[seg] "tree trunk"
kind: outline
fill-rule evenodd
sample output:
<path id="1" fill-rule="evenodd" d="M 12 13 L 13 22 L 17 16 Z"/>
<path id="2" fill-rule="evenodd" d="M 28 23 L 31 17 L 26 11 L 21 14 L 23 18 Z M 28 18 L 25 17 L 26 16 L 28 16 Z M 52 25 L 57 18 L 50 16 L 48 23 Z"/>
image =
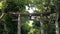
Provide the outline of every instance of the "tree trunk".
<path id="1" fill-rule="evenodd" d="M 18 16 L 18 34 L 21 34 L 21 25 L 20 14 Z"/>
<path id="2" fill-rule="evenodd" d="M 44 34 L 43 23 L 42 18 L 42 14 L 40 17 L 40 24 L 41 34 Z"/>

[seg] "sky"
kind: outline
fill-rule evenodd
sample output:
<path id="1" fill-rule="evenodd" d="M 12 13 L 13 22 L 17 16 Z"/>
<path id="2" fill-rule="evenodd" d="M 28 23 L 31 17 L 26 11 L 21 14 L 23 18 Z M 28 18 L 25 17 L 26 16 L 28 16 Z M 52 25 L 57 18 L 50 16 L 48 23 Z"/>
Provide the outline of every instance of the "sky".
<path id="1" fill-rule="evenodd" d="M 27 11 L 30 13 L 34 13 L 35 10 L 39 10 L 35 7 L 31 7 L 25 6 Z"/>

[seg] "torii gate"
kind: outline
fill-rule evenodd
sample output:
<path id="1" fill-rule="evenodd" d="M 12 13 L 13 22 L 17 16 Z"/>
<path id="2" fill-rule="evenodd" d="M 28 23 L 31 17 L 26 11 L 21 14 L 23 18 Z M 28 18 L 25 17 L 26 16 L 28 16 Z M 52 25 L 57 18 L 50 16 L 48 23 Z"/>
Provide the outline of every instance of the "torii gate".
<path id="1" fill-rule="evenodd" d="M 41 27 L 40 28 L 41 30 L 41 34 L 44 34 L 43 26 L 43 22 L 42 21 L 45 20 L 41 17 L 46 16 L 48 16 L 53 13 L 49 12 L 47 12 L 41 13 L 35 13 L 29 14 L 31 13 L 25 13 L 13 12 L 8 12 L 9 15 L 14 15 L 18 16 L 18 32 L 17 30 L 18 34 L 21 34 L 21 24 L 20 26 L 21 23 L 20 16 L 31 16 L 29 17 L 34 16 L 40 16 L 40 23 Z M 13 21 L 17 21 L 17 19 L 13 19 Z M 44 21 L 50 21 L 48 19 Z M 42 20 L 42 19 L 43 19 L 43 20 Z"/>

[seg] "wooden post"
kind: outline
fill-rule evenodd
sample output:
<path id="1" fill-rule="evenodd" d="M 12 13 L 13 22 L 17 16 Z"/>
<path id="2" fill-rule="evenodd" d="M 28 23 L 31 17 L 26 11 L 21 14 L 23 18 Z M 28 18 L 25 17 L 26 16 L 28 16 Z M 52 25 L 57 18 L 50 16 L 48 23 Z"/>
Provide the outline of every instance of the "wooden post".
<path id="1" fill-rule="evenodd" d="M 21 25 L 20 14 L 18 16 L 18 34 L 21 34 Z"/>
<path id="2" fill-rule="evenodd" d="M 59 5 L 58 5 L 60 0 L 56 0 L 56 6 L 55 4 L 56 8 L 56 11 L 55 9 L 56 15 L 55 25 L 56 27 L 56 34 L 59 34 L 59 27 L 58 23 L 59 13 Z"/>
<path id="3" fill-rule="evenodd" d="M 59 30 L 58 21 L 59 13 L 56 13 L 56 19 L 55 23 L 56 29 L 56 34 L 59 34 Z"/>
<path id="4" fill-rule="evenodd" d="M 4 25 L 4 34 L 8 34 L 8 32 L 5 22 Z"/>
<path id="5" fill-rule="evenodd" d="M 42 19 L 42 15 L 41 13 L 40 20 L 40 24 L 41 34 L 44 34 L 43 23 Z"/>

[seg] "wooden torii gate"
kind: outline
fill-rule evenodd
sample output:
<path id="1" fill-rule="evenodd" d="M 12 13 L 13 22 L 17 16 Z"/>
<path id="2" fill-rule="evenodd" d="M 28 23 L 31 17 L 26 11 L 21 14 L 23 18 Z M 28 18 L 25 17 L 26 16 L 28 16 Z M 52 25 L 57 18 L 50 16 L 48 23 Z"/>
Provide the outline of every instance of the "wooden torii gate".
<path id="1" fill-rule="evenodd" d="M 40 24 L 41 28 L 40 26 L 41 32 L 41 34 L 44 34 L 43 25 L 43 19 L 42 21 L 43 18 L 41 17 L 46 16 L 48 16 L 53 13 L 49 12 L 45 12 L 41 13 L 35 13 L 29 14 L 31 13 L 25 13 L 13 12 L 8 12 L 9 15 L 14 15 L 18 16 L 18 20 L 17 19 L 13 19 L 13 21 L 18 21 L 18 31 L 17 30 L 18 33 L 16 34 L 21 34 L 21 23 L 20 16 L 40 16 Z M 50 20 L 46 20 L 44 21 L 48 21 Z"/>

